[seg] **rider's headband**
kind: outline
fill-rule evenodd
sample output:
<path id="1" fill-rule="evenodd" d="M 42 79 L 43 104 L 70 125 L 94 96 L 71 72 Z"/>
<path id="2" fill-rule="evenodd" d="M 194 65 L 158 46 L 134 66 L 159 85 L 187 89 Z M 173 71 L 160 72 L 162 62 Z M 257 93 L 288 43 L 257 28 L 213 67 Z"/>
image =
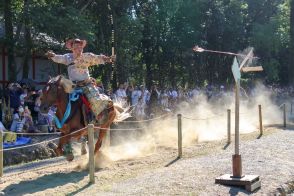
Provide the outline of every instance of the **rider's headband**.
<path id="1" fill-rule="evenodd" d="M 67 40 L 65 44 L 66 48 L 70 49 L 71 50 L 73 49 L 74 45 L 78 44 L 83 48 L 85 47 L 87 42 L 85 41 L 87 40 L 74 39 L 70 39 L 68 40 Z"/>

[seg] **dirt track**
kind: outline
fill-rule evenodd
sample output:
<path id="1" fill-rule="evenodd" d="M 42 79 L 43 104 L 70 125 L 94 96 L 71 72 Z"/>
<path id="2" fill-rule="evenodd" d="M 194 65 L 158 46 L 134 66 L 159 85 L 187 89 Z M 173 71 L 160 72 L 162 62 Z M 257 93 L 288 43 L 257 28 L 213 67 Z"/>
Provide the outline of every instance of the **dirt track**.
<path id="1" fill-rule="evenodd" d="M 233 153 L 233 143 L 224 149 L 226 145 L 226 141 L 216 141 L 196 144 L 183 149 L 183 159 L 179 160 L 174 160 L 177 156 L 177 149 L 164 147 L 157 147 L 156 151 L 148 156 L 116 161 L 104 168 L 96 171 L 96 185 L 88 185 L 88 175 L 87 171 L 77 171 L 78 160 L 68 164 L 63 158 L 59 158 L 6 168 L 5 174 L 1 179 L 0 187 L 3 195 L 23 195 L 27 194 L 40 195 L 156 195 L 223 195 L 234 194 L 243 195 L 248 193 L 242 189 L 231 187 L 222 186 L 214 184 L 214 178 L 225 173 L 231 173 L 231 156 Z M 254 194 L 258 195 L 274 193 L 279 186 L 289 181 L 294 179 L 294 160 L 293 156 L 294 148 L 294 131 L 275 129 L 277 128 L 270 128 L 265 131 L 265 135 L 259 139 L 257 132 L 241 136 L 241 150 L 243 161 L 243 173 L 260 175 L 262 182 L 262 188 Z"/>

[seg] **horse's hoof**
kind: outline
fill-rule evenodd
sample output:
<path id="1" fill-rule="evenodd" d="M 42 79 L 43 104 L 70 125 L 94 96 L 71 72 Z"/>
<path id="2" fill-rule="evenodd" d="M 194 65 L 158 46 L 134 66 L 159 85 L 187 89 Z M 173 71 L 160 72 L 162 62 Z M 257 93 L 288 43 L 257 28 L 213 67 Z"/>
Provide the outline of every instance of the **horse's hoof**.
<path id="1" fill-rule="evenodd" d="M 55 150 L 56 156 L 62 156 L 63 155 L 63 151 L 60 149 L 58 148 Z"/>
<path id="2" fill-rule="evenodd" d="M 69 154 L 66 156 L 66 160 L 69 162 L 73 161 L 74 157 L 74 155 L 73 154 Z"/>

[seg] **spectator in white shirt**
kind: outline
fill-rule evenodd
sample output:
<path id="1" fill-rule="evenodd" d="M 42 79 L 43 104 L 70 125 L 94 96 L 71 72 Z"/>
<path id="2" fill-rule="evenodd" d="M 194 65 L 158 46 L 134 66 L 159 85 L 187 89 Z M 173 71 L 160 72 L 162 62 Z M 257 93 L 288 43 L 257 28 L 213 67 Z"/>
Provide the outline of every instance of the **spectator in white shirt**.
<path id="1" fill-rule="evenodd" d="M 150 95 L 149 91 L 146 89 L 145 90 L 145 86 L 141 85 L 140 87 L 142 94 L 143 101 L 145 104 L 149 101 Z"/>
<path id="2" fill-rule="evenodd" d="M 28 89 L 26 88 L 24 88 L 23 92 L 20 96 L 21 107 L 22 106 L 26 105 L 25 104 L 25 99 L 27 98 L 28 94 Z"/>
<path id="3" fill-rule="evenodd" d="M 144 101 L 142 96 L 140 96 L 137 104 L 135 108 L 135 115 L 138 120 L 142 120 L 146 118 L 145 110 L 146 106 L 146 103 Z"/>
<path id="4" fill-rule="evenodd" d="M 124 87 L 124 84 L 120 84 L 119 86 L 119 90 L 118 88 L 115 94 L 116 94 L 117 101 L 120 102 L 124 107 L 127 103 L 127 98 L 126 91 Z"/>
<path id="5" fill-rule="evenodd" d="M 132 93 L 132 105 L 137 105 L 140 97 L 142 96 L 142 92 L 140 91 L 138 87 L 135 87 L 135 89 Z"/>

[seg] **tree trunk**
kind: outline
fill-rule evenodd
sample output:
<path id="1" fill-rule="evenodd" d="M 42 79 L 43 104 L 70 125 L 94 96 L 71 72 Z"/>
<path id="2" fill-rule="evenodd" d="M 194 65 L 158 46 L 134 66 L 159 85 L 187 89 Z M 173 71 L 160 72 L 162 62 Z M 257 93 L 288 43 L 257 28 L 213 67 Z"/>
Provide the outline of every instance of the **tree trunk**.
<path id="1" fill-rule="evenodd" d="M 291 84 L 293 84 L 294 82 L 294 76 L 293 78 L 294 72 L 294 0 L 291 0 L 290 5 L 290 45 L 289 68 L 289 77 L 288 75 Z"/>
<path id="2" fill-rule="evenodd" d="M 24 14 L 25 32 L 24 31 L 25 38 L 25 51 L 23 65 L 23 71 L 22 78 L 29 78 L 29 60 L 31 56 L 32 45 L 32 41 L 30 29 L 29 15 L 28 11 L 29 5 L 29 0 L 24 0 Z"/>
<path id="3" fill-rule="evenodd" d="M 11 0 L 5 0 L 4 3 L 4 11 L 5 29 L 5 47 L 7 48 L 8 56 L 8 79 L 11 81 L 16 81 L 17 77 L 17 73 L 16 68 L 14 54 L 14 49 L 13 30 L 12 15 L 11 4 Z"/>

